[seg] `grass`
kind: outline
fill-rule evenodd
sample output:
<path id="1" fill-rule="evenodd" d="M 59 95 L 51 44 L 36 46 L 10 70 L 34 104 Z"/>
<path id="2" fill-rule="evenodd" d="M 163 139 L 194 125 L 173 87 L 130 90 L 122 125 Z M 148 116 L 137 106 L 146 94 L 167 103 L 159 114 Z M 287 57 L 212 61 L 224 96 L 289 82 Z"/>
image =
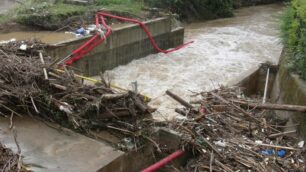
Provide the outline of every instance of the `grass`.
<path id="1" fill-rule="evenodd" d="M 18 5 L 12 10 L 6 14 L 0 16 L 0 24 L 7 23 L 5 22 L 15 21 L 22 24 L 32 26 L 36 26 L 40 27 L 44 29 L 53 30 L 62 27 L 63 21 L 67 21 L 71 17 L 80 15 L 84 15 L 86 13 L 93 13 L 99 9 L 105 9 L 118 12 L 124 13 L 128 13 L 135 16 L 141 16 L 142 11 L 143 7 L 143 0 L 96 0 L 95 4 L 87 6 L 68 4 L 63 3 L 63 0 L 25 0 L 24 4 Z"/>
<path id="2" fill-rule="evenodd" d="M 295 72 L 299 74 L 302 78 L 306 80 L 306 1 L 304 0 L 293 0 L 288 7 L 282 19 L 282 25 L 281 29 L 282 31 L 282 36 L 284 45 L 288 48 L 289 54 L 288 66 Z"/>
<path id="3" fill-rule="evenodd" d="M 136 16 L 141 16 L 142 11 L 144 6 L 144 4 L 143 0 L 96 0 L 95 4 L 96 3 L 100 8 L 105 8 L 111 11 L 116 11 L 120 12 L 129 13 Z"/>

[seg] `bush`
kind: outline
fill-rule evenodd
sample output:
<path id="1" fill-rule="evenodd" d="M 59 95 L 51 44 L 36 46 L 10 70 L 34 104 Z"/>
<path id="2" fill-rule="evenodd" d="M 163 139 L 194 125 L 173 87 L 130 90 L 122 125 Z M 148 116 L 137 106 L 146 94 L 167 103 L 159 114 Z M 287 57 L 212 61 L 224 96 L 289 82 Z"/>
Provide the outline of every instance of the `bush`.
<path id="1" fill-rule="evenodd" d="M 96 4 L 101 5 L 118 4 L 123 4 L 130 3 L 131 0 L 96 0 Z"/>
<path id="2" fill-rule="evenodd" d="M 233 16 L 233 4 L 232 0 L 147 0 L 145 1 L 149 6 L 167 9 L 169 9 L 171 12 L 179 14 L 182 18 L 189 19 L 187 18 L 206 19 L 213 19 L 221 17 L 229 17 Z"/>
<path id="3" fill-rule="evenodd" d="M 300 74 L 302 78 L 306 79 L 306 1 L 304 0 L 293 0 L 288 7 L 283 17 L 282 29 L 282 33 L 283 41 L 287 48 L 288 48 L 290 57 L 289 62 L 291 69 Z"/>

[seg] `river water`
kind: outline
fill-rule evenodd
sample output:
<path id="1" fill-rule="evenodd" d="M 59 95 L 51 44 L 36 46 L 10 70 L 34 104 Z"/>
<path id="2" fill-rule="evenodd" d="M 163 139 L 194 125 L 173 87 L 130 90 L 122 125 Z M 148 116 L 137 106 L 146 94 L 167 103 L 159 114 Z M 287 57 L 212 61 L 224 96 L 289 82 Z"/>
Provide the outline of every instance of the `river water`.
<path id="1" fill-rule="evenodd" d="M 190 100 L 190 95 L 194 92 L 199 92 L 212 89 L 221 85 L 226 85 L 232 80 L 242 77 L 243 73 L 263 62 L 269 62 L 277 64 L 282 50 L 282 46 L 279 37 L 279 20 L 283 7 L 282 5 L 274 4 L 272 5 L 260 6 L 244 8 L 236 11 L 236 17 L 204 22 L 194 23 L 186 26 L 185 37 L 185 41 L 194 40 L 195 43 L 179 51 L 169 54 L 154 54 L 138 60 L 133 61 L 127 65 L 121 66 L 107 72 L 112 79 L 114 83 L 122 87 L 131 88 L 131 81 L 137 81 L 138 85 L 138 90 L 142 93 L 152 98 L 150 105 L 158 109 L 153 118 L 159 120 L 170 120 L 179 116 L 174 112 L 174 108 L 179 107 L 178 103 L 165 95 L 165 90 L 170 90 L 187 100 Z"/>

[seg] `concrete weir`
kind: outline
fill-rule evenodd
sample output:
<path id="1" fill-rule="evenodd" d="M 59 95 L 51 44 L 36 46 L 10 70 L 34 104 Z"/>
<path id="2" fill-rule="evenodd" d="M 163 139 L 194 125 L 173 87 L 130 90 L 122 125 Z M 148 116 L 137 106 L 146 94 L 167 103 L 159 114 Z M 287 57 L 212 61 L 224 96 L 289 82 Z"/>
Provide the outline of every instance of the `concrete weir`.
<path id="1" fill-rule="evenodd" d="M 113 32 L 111 36 L 103 43 L 97 47 L 90 53 L 79 61 L 74 64 L 73 66 L 81 70 L 84 75 L 91 76 L 97 75 L 101 72 L 112 69 L 120 65 L 124 65 L 134 60 L 148 55 L 156 52 L 150 42 L 149 38 L 142 29 L 142 28 L 134 24 L 124 25 L 125 26 L 117 27 L 113 28 Z M 173 29 L 171 25 L 171 18 L 164 17 L 147 21 L 145 23 L 156 42 L 161 49 L 166 49 L 174 47 L 183 43 L 184 39 L 184 28 L 180 27 Z M 49 50 L 51 57 L 61 58 L 65 57 L 80 46 L 90 39 L 91 36 L 82 38 L 63 42 L 54 45 L 56 47 Z"/>

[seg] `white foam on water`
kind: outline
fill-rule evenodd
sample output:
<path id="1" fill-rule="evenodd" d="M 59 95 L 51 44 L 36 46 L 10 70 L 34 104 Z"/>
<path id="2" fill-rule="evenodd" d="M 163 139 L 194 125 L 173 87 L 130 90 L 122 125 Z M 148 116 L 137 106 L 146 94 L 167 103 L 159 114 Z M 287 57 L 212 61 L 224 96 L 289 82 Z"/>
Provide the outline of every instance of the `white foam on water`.
<path id="1" fill-rule="evenodd" d="M 187 100 L 190 100 L 190 95 L 194 92 L 199 92 L 217 87 L 222 84 L 225 85 L 235 78 L 239 77 L 243 73 L 255 66 L 268 61 L 275 64 L 277 63 L 282 49 L 279 38 L 277 17 L 281 11 L 282 7 L 278 5 L 269 5 L 267 6 L 262 6 L 247 8 L 238 11 L 235 18 L 222 19 L 213 21 L 192 24 L 186 27 L 185 40 L 194 40 L 195 42 L 189 46 L 176 52 L 168 54 L 154 54 L 138 60 L 135 60 L 126 65 L 118 67 L 108 72 L 113 79 L 113 82 L 122 87 L 131 88 L 131 82 L 138 81 L 138 90 L 142 93 L 152 98 L 150 105 L 159 109 L 154 115 L 154 118 L 158 120 L 170 120 L 178 116 L 173 109 L 181 106 L 165 94 L 165 90 L 170 90 Z"/>

